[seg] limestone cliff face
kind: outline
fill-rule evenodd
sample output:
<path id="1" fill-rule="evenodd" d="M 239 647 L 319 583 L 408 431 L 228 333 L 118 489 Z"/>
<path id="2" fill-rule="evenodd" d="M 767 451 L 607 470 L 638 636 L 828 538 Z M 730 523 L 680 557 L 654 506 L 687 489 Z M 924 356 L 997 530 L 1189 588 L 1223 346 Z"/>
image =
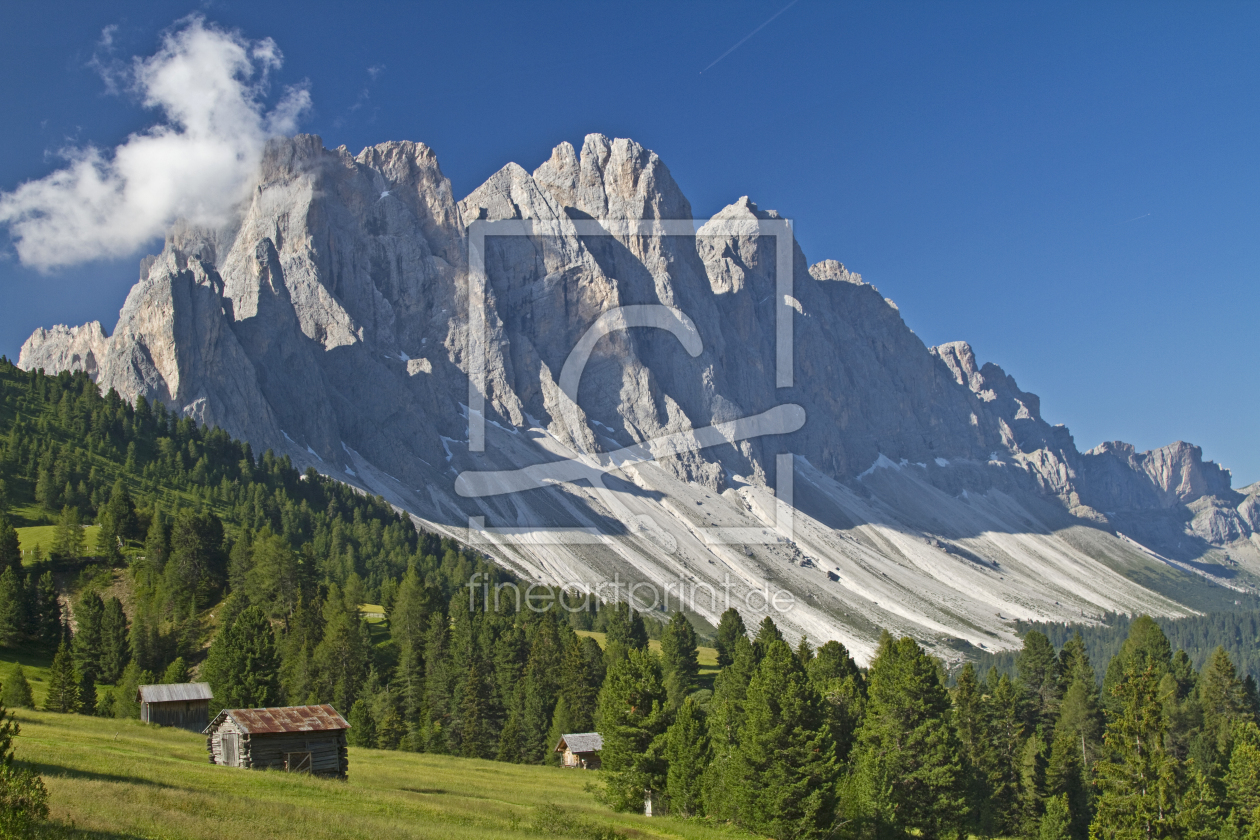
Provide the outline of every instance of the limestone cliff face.
<path id="1" fill-rule="evenodd" d="M 419 143 L 389 142 L 353 154 L 306 135 L 269 144 L 255 188 L 231 227 L 213 231 L 174 226 L 160 255 L 148 258 L 109 338 L 99 324 L 37 331 L 22 348 L 22 367 L 83 370 L 130 399 L 142 394 L 316 469 L 385 496 L 431 526 L 472 541 L 527 576 L 568 582 L 612 578 L 733 585 L 737 600 L 772 583 L 794 592 L 798 606 L 775 619 L 792 632 L 843 639 L 858 652 L 869 651 L 880 627 L 913 632 L 946 652 L 960 643 L 1009 646 L 1011 617 L 1071 619 L 1109 609 L 1178 613 L 1177 593 L 1151 591 L 1133 581 L 1149 565 L 1197 561 L 1190 587 L 1247 586 L 1260 567 L 1258 495 L 1230 490 L 1228 474 L 1183 442 L 1145 454 L 1117 442 L 1080 454 L 1067 430 L 1042 420 L 1039 400 L 993 363 L 981 364 L 965 342 L 926 348 L 877 289 L 833 259 L 811 264 L 793 244 L 793 291 L 786 302 L 777 296 L 775 238 L 728 234 L 722 224 L 779 218 L 742 197 L 691 236 L 587 235 L 575 226 L 590 220 L 690 220 L 690 206 L 659 156 L 631 141 L 590 135 L 579 151 L 564 142 L 533 173 L 511 163 L 458 203 L 431 150 Z M 691 445 L 587 479 L 494 496 L 461 497 L 455 478 L 463 471 L 516 470 L 571 457 L 588 460 L 668 436 L 688 441 L 715 423 L 726 437 L 721 445 Z M 469 451 L 468 372 L 476 335 L 470 335 L 467 225 L 475 220 L 526 219 L 549 223 L 556 234 L 486 240 L 486 451 Z M 574 400 L 558 385 L 570 353 L 601 316 L 617 307 L 662 304 L 686 314 L 701 340 L 695 355 L 662 329 L 612 331 L 594 344 Z M 785 405 L 798 406 L 805 424 L 790 434 L 735 436 L 730 425 Z M 794 385 L 775 388 L 776 314 L 790 305 L 794 334 Z M 582 542 L 508 538 L 468 527 L 470 515 L 491 529 L 583 528 L 600 536 Z M 794 531 L 773 512 L 780 454 L 794 454 Z M 733 527 L 765 538 L 717 539 L 713 527 Z M 721 603 L 695 608 L 714 620 Z"/>

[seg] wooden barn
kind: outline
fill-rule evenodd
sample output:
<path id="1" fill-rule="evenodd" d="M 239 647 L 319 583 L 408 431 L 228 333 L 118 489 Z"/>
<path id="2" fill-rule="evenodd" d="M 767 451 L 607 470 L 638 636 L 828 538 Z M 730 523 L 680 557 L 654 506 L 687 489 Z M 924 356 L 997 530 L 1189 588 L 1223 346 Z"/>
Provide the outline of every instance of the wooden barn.
<path id="1" fill-rule="evenodd" d="M 602 748 L 602 737 L 598 732 L 563 734 L 554 751 L 560 753 L 562 766 L 571 768 L 590 769 L 600 769 L 601 763 L 599 753 Z"/>
<path id="2" fill-rule="evenodd" d="M 346 731 L 350 728 L 348 722 L 330 705 L 272 708 L 223 710 L 204 730 L 211 763 L 226 766 L 299 772 L 346 779 L 348 768 Z"/>
<path id="3" fill-rule="evenodd" d="M 188 729 L 198 732 L 203 731 L 208 721 L 208 709 L 212 694 L 208 683 L 185 683 L 177 684 L 142 685 L 137 688 L 137 699 L 140 705 L 140 719 L 145 722 Z"/>

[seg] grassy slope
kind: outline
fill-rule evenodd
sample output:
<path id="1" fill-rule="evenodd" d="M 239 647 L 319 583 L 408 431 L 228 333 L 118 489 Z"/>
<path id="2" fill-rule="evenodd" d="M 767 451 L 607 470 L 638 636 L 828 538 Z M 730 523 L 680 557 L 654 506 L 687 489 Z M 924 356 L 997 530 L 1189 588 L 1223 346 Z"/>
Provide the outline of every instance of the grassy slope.
<path id="1" fill-rule="evenodd" d="M 18 740 L 18 757 L 36 766 L 50 790 L 54 820 L 119 837 L 232 839 L 279 837 L 326 838 L 523 838 L 545 836 L 591 836 L 593 826 L 615 830 L 628 837 L 713 839 L 747 837 L 739 831 L 703 822 L 612 813 L 586 789 L 600 774 L 419 754 L 351 748 L 348 783 L 285 774 L 218 767 L 208 764 L 203 735 L 141 723 L 21 710 L 16 714 L 23 731 Z M 567 833 L 547 830 L 547 816 L 557 808 L 586 826 Z"/>
<path id="2" fill-rule="evenodd" d="M 20 547 L 23 552 L 29 552 L 38 545 L 46 557 L 49 553 L 54 543 L 57 527 L 53 525 L 22 527 L 16 528 L 19 539 Z M 85 545 L 91 550 L 95 543 L 100 528 L 99 524 L 84 526 Z"/>

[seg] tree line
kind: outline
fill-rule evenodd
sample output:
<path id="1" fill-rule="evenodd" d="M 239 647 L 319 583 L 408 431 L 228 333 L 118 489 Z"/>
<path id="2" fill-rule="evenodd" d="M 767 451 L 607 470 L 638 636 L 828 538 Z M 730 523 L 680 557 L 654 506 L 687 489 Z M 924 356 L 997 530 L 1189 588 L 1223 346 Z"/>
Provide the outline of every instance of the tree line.
<path id="1" fill-rule="evenodd" d="M 327 702 L 348 713 L 355 744 L 531 763 L 555 762 L 559 734 L 595 730 L 604 735 L 602 793 L 611 807 L 638 810 L 647 802 L 684 817 L 728 821 L 774 837 L 857 838 L 996 836 L 1038 838 L 1260 838 L 1260 742 L 1255 684 L 1242 679 L 1223 647 L 1197 663 L 1149 618 L 1136 618 L 1099 679 L 1081 635 L 1054 642 L 1032 629 L 1007 671 L 968 664 L 954 678 L 913 639 L 884 636 L 870 665 L 861 669 L 840 643 L 790 645 L 768 617 L 750 634 L 735 610 L 722 615 L 715 640 L 720 668 L 710 690 L 700 680 L 697 633 L 687 617 L 677 613 L 663 627 L 622 605 L 535 612 L 506 597 L 491 607 L 465 584 L 478 572 L 495 587 L 515 581 L 458 544 L 418 531 L 386 505 L 266 453 L 256 461 L 247 446 L 152 405 L 103 396 L 85 376 L 26 374 L 0 360 L 0 474 L 11 519 L 42 514 L 66 530 L 58 546 L 71 552 L 77 512 L 101 525 L 97 556 L 126 569 L 136 596 L 130 610 L 90 586 L 74 606 L 74 635 L 40 582 L 74 557 L 11 559 L 14 539 L 0 526 L 0 552 L 9 551 L 0 580 L 0 624 L 13 639 L 56 643 L 47 705 L 62 711 L 134 716 L 134 687 L 143 682 L 184 680 L 196 669 L 224 707 Z M 380 603 L 386 621 L 374 624 L 361 612 L 363 603 Z M 605 632 L 603 649 L 585 630 Z"/>

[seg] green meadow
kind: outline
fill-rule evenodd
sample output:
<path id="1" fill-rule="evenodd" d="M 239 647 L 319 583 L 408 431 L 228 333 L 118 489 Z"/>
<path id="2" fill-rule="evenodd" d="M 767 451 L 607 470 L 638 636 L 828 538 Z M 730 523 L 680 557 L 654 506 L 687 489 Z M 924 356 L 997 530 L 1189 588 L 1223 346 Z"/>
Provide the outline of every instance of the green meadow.
<path id="1" fill-rule="evenodd" d="M 16 755 L 41 773 L 50 792 L 53 821 L 101 838 L 204 838 L 210 840 L 277 838 L 451 838 L 524 838 L 549 836 L 584 838 L 735 838 L 752 836 L 708 822 L 614 813 L 598 802 L 592 790 L 599 773 L 411 753 L 351 748 L 347 783 L 304 776 L 214 766 L 208 763 L 204 735 L 139 722 L 19 710 L 14 713 L 22 729 Z"/>

